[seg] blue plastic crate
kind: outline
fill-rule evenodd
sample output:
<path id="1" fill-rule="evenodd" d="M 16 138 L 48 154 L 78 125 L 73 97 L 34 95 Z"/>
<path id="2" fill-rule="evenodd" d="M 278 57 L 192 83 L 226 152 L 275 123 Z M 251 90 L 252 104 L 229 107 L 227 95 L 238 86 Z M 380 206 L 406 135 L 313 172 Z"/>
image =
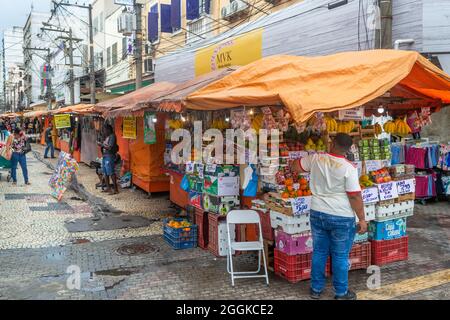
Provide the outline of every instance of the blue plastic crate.
<path id="1" fill-rule="evenodd" d="M 192 237 L 188 238 L 182 238 L 180 239 L 174 238 L 167 234 L 164 234 L 164 238 L 165 240 L 173 249 L 178 250 L 183 249 L 196 248 L 197 246 L 197 238 Z"/>
<path id="2" fill-rule="evenodd" d="M 400 218 L 398 219 L 388 220 L 383 222 L 371 221 L 369 225 L 369 238 L 372 240 L 388 240 L 397 239 L 406 236 L 406 218 Z"/>
<path id="3" fill-rule="evenodd" d="M 164 222 L 164 228 L 163 226 L 164 234 L 168 234 L 172 237 L 176 238 L 187 237 L 196 237 L 197 235 L 197 225 L 193 225 L 189 227 L 185 228 L 172 228 L 167 225 L 170 220 L 181 222 L 186 220 L 187 219 L 179 218 L 175 218 L 173 219 L 164 219 L 163 224 Z"/>

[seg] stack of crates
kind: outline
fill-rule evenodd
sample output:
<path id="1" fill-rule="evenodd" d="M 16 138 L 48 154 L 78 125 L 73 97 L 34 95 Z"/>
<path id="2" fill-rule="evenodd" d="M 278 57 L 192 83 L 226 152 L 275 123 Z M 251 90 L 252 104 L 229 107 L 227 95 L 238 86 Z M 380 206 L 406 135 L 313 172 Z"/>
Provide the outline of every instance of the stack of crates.
<path id="1" fill-rule="evenodd" d="M 193 248 L 197 247 L 197 226 L 193 225 L 189 227 L 181 228 L 173 228 L 168 225 L 170 219 L 165 219 L 163 228 L 164 236 L 165 241 L 174 249 L 177 250 L 184 249 Z M 173 219 L 180 222 L 185 219 Z"/>
<path id="2" fill-rule="evenodd" d="M 372 264 L 380 266 L 393 262 L 407 260 L 408 256 L 407 218 L 407 216 L 410 216 L 414 207 L 414 201 L 406 201 L 404 202 L 391 204 L 387 206 L 379 206 L 377 209 L 377 215 L 375 221 L 370 222 L 369 227 L 369 238 L 371 242 L 372 260 Z"/>
<path id="3" fill-rule="evenodd" d="M 197 226 L 198 230 L 198 246 L 203 249 L 207 249 L 208 247 L 209 235 L 209 228 L 208 213 L 203 210 L 197 209 L 195 209 L 195 222 Z"/>
<path id="4" fill-rule="evenodd" d="M 226 221 L 226 217 L 215 214 L 209 213 L 208 216 L 208 230 L 209 234 L 208 245 L 208 250 L 217 257 L 226 257 L 228 253 L 228 243 Z M 232 229 L 231 239 L 233 242 L 236 238 L 236 234 L 235 229 Z"/>

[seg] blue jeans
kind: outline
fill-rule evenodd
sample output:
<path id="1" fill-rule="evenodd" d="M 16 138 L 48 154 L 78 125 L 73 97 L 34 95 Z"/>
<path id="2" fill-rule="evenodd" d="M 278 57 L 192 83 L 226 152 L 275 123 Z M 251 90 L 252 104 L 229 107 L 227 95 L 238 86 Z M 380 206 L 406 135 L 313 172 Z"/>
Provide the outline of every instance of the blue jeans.
<path id="1" fill-rule="evenodd" d="M 311 210 L 310 218 L 313 241 L 313 249 L 311 279 L 311 289 L 317 293 L 321 293 L 326 285 L 325 269 L 327 260 L 331 254 L 332 271 L 333 277 L 333 285 L 337 296 L 342 296 L 346 294 L 348 289 L 349 256 L 354 240 L 356 228 L 355 218 L 349 218 L 336 216 Z"/>
<path id="2" fill-rule="evenodd" d="M 54 147 L 53 142 L 48 142 L 46 143 L 47 145 L 45 151 L 44 158 L 47 158 L 48 156 L 48 152 L 50 149 L 51 153 L 51 157 L 54 158 Z"/>
<path id="3" fill-rule="evenodd" d="M 103 157 L 102 164 L 103 174 L 106 176 L 110 177 L 116 174 L 115 173 L 114 167 L 115 167 L 114 163 L 115 157 L 112 155 L 104 155 Z"/>
<path id="4" fill-rule="evenodd" d="M 13 181 L 13 182 L 17 183 L 17 168 L 18 164 L 20 164 L 25 182 L 25 183 L 29 183 L 27 166 L 26 155 L 21 153 L 14 152 L 12 153 L 11 162 L 11 177 Z"/>

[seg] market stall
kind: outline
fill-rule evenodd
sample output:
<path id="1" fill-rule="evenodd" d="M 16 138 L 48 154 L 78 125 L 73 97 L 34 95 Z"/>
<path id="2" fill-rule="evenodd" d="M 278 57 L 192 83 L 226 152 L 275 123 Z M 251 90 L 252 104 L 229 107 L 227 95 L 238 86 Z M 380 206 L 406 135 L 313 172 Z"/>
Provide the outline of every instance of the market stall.
<path id="1" fill-rule="evenodd" d="M 311 195 L 308 174 L 298 174 L 292 170 L 291 162 L 308 154 L 328 152 L 332 137 L 341 131 L 354 137 L 354 144 L 348 158 L 359 170 L 366 217 L 370 221 L 369 234 L 357 236 L 350 257 L 352 264 L 351 269 L 364 269 L 373 264 L 380 265 L 408 258 L 407 218 L 413 214 L 416 192 L 433 193 L 433 174 L 421 179 L 421 170 L 438 167 L 448 168 L 448 144 L 440 142 L 438 149 L 433 141 L 409 140 L 415 128 L 407 118 L 415 111 L 420 125 L 429 125 L 429 115 L 450 103 L 450 77 L 416 52 L 377 50 L 376 51 L 350 52 L 323 57 L 301 57 L 277 56 L 265 58 L 243 67 L 187 96 L 181 103 L 187 109 L 171 123 L 171 131 L 180 128 L 191 129 L 195 120 L 203 120 L 203 128 L 214 128 L 224 133 L 226 129 L 261 130 L 279 129 L 281 136 L 269 139 L 269 151 L 259 153 L 257 164 L 222 164 L 218 162 L 203 163 L 202 158 L 192 158 L 184 164 L 185 170 L 181 185 L 189 194 L 189 204 L 199 209 L 200 214 L 196 213 L 198 245 L 218 256 L 226 256 L 227 248 L 223 218 L 229 211 L 242 205 L 239 189 L 243 189 L 245 195 L 257 197 L 250 204 L 259 212 L 263 226 L 263 235 L 266 240 L 265 248 L 275 247 L 272 266 L 277 274 L 291 282 L 295 282 L 310 278 L 312 243 L 309 222 Z M 404 159 L 394 163 L 398 153 L 394 140 L 404 146 Z M 250 142 L 231 143 L 233 149 L 249 150 Z M 421 190 L 419 179 L 427 180 L 427 186 Z M 378 123 L 377 118 L 383 115 L 387 120 Z M 275 147 L 278 139 L 279 145 L 272 154 L 271 143 Z M 200 141 L 202 150 L 207 146 L 207 141 Z M 235 237 L 243 236 L 239 230 Z M 425 162 L 429 154 L 432 160 Z M 421 160 L 416 154 L 424 155 Z"/>
<path id="2" fill-rule="evenodd" d="M 163 174 L 162 169 L 164 162 L 165 138 L 165 115 L 161 113 L 154 116 L 150 122 L 144 120 L 145 116 L 143 112 L 139 114 L 133 115 L 132 110 L 139 107 L 146 99 L 154 98 L 174 87 L 174 84 L 162 82 L 138 90 L 120 97 L 102 103 L 95 106 L 95 110 L 102 113 L 103 117 L 109 121 L 114 123 L 115 132 L 119 147 L 119 152 L 125 164 L 125 171 L 131 170 L 132 176 L 132 183 L 148 193 L 169 191 L 169 178 Z M 150 131 L 153 132 L 153 137 L 148 138 L 146 133 Z M 152 126 L 153 130 L 147 130 Z M 144 123 L 145 121 L 146 125 L 144 131 Z"/>

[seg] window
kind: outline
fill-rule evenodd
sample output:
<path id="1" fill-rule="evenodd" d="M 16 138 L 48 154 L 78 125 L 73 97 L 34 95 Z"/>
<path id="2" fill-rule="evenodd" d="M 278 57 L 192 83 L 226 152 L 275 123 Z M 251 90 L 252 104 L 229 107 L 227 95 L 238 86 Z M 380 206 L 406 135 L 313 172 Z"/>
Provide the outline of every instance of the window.
<path id="1" fill-rule="evenodd" d="M 191 22 L 188 22 L 187 27 L 188 31 L 186 35 L 187 39 L 186 38 L 187 43 L 190 43 L 195 42 L 208 37 L 211 30 L 211 23 L 208 23 L 207 18 L 206 20 L 203 16 L 199 19 Z"/>
<path id="2" fill-rule="evenodd" d="M 201 16 L 207 13 L 206 10 L 206 2 L 211 0 L 199 0 L 199 15 Z"/>
<path id="3" fill-rule="evenodd" d="M 98 17 L 95 17 L 93 23 L 94 36 L 97 35 L 99 28 L 99 21 Z"/>
<path id="4" fill-rule="evenodd" d="M 110 67 L 111 65 L 111 47 L 108 47 L 107 50 L 107 67 Z"/>
<path id="5" fill-rule="evenodd" d="M 128 39 L 127 37 L 123 37 L 122 40 L 122 58 L 124 61 L 128 55 Z"/>
<path id="6" fill-rule="evenodd" d="M 145 73 L 149 73 L 153 72 L 153 60 L 151 59 L 145 59 L 144 62 L 144 71 Z"/>
<path id="7" fill-rule="evenodd" d="M 104 16 L 102 11 L 99 16 L 99 31 L 102 32 L 104 31 Z"/>
<path id="8" fill-rule="evenodd" d="M 99 52 L 95 54 L 95 59 L 96 69 L 102 69 L 103 67 L 103 52 Z"/>
<path id="9" fill-rule="evenodd" d="M 113 43 L 112 50 L 112 65 L 114 65 L 118 63 L 118 46 L 116 42 L 114 45 Z"/>

